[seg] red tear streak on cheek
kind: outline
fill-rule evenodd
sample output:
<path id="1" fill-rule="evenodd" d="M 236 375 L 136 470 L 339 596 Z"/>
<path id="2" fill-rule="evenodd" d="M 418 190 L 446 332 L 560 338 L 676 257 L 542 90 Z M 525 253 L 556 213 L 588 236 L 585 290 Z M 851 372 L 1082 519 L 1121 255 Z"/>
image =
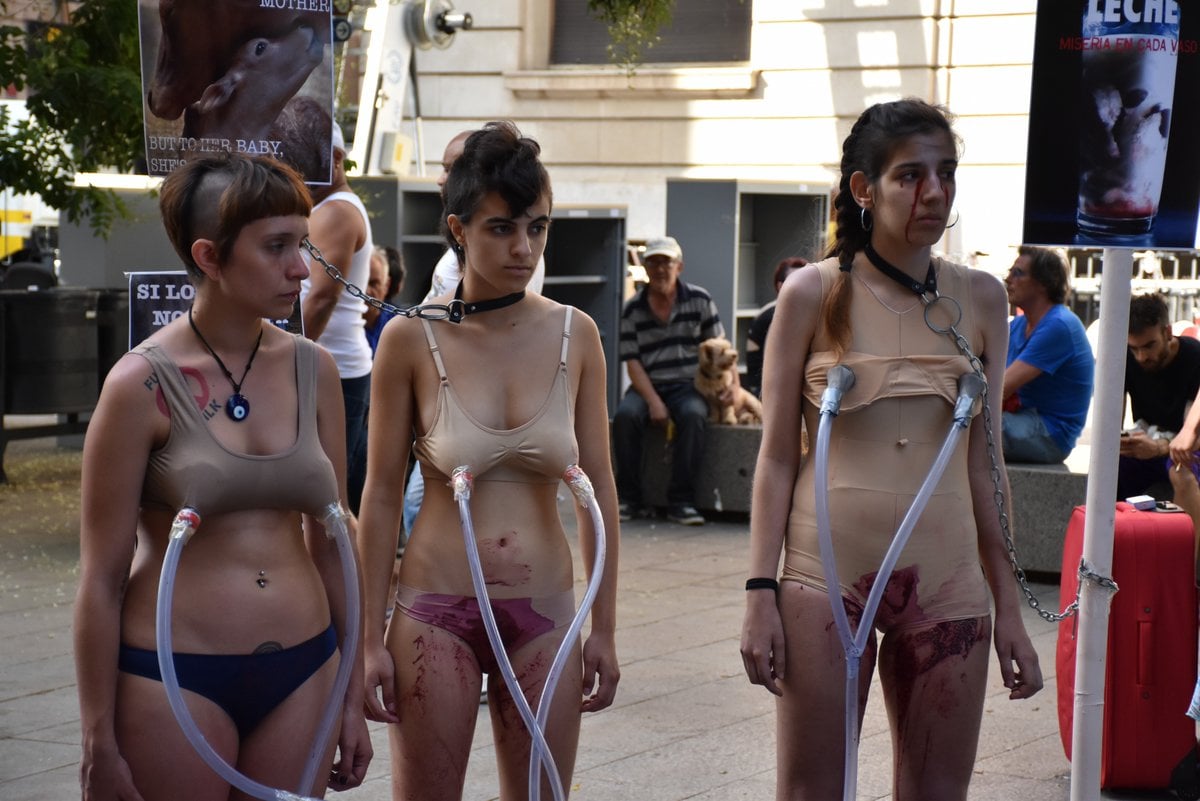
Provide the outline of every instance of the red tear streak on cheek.
<path id="1" fill-rule="evenodd" d="M 911 242 L 911 236 L 910 229 L 915 217 L 916 209 L 924 188 L 925 179 L 919 179 L 916 186 L 916 190 L 913 196 L 912 205 L 910 209 L 910 215 L 905 230 L 905 235 L 906 241 Z"/>

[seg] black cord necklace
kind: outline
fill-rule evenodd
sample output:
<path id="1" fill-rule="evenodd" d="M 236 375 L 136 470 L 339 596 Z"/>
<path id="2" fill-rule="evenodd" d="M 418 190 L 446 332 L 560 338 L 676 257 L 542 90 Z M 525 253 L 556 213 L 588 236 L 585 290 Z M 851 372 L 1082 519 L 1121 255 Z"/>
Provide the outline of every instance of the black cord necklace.
<path id="1" fill-rule="evenodd" d="M 213 357 L 233 388 L 233 394 L 225 401 L 225 411 L 228 417 L 236 422 L 244 421 L 250 413 L 250 406 L 246 398 L 240 394 L 240 390 L 246 378 L 261 344 L 263 333 L 261 326 L 256 343 L 240 380 L 235 382 L 232 374 L 202 334 L 194 322 L 191 306 L 188 311 L 188 318 L 191 328 L 209 353 Z"/>
<path id="2" fill-rule="evenodd" d="M 869 242 L 865 246 L 864 251 L 869 261 L 883 274 L 919 296 L 930 295 L 937 297 L 937 279 L 935 269 L 931 259 L 924 283 L 917 281 L 890 263 L 874 250 Z"/>
<path id="3" fill-rule="evenodd" d="M 451 322 L 458 323 L 467 315 L 503 308 L 514 304 L 522 300 L 525 296 L 525 290 L 513 293 L 494 299 L 476 302 L 466 302 L 462 300 L 463 290 L 463 281 L 460 280 L 455 290 L 454 299 L 458 303 L 452 303 L 448 318 Z"/>

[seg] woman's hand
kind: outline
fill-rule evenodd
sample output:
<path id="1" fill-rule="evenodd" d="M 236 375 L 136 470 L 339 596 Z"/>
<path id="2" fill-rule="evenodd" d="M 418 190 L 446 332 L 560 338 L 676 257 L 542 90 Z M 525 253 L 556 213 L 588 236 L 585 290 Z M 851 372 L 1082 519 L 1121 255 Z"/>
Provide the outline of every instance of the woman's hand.
<path id="1" fill-rule="evenodd" d="M 608 707 L 613 703 L 620 674 L 616 655 L 615 640 L 613 634 L 590 634 L 585 641 L 583 648 L 583 693 L 585 697 L 581 706 L 581 712 L 596 712 Z"/>
<path id="2" fill-rule="evenodd" d="M 127 763 L 114 746 L 107 748 L 90 748 L 85 746 L 80 768 L 81 801 L 143 801 L 142 797 L 134 785 L 130 769 Z"/>
<path id="3" fill-rule="evenodd" d="M 372 721 L 395 724 L 400 722 L 396 709 L 394 693 L 395 668 L 391 654 L 381 641 L 377 640 L 374 644 L 368 641 L 364 646 L 364 701 L 363 706 L 366 717 Z M 378 694 L 382 694 L 382 702 Z"/>
<path id="4" fill-rule="evenodd" d="M 740 650 L 745 670 L 751 683 L 763 686 L 774 695 L 779 696 L 783 693 L 777 681 L 785 676 L 784 633 L 774 593 L 761 590 L 752 590 L 747 593 L 747 607 L 744 619 Z"/>
<path id="5" fill-rule="evenodd" d="M 1026 632 L 1018 614 L 1009 614 L 997 613 L 994 635 L 994 643 L 1000 665 L 1004 686 L 1010 690 L 1009 700 L 1029 698 L 1041 690 L 1044 685 L 1038 657 Z"/>
<path id="6" fill-rule="evenodd" d="M 328 785 L 331 790 L 342 791 L 359 786 L 365 778 L 368 766 L 373 756 L 373 749 L 366 723 L 360 704 L 348 704 L 343 707 L 342 722 L 338 743 L 338 758 L 333 764 Z"/>

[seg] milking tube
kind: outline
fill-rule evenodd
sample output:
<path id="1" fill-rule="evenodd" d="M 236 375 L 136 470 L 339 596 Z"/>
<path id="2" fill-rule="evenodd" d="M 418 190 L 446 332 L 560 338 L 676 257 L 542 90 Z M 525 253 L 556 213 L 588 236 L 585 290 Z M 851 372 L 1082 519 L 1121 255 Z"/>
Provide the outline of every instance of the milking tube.
<path id="1" fill-rule="evenodd" d="M 969 427 L 976 401 L 984 391 L 984 381 L 973 372 L 961 375 L 958 384 L 958 397 L 954 406 L 951 425 L 941 448 L 899 526 L 877 572 L 855 633 L 851 631 L 841 594 L 833 548 L 828 505 L 828 452 L 832 418 L 838 415 L 842 396 L 853 384 L 853 373 L 842 364 L 830 369 L 820 409 L 815 460 L 815 504 L 822 565 L 834 620 L 846 656 L 845 735 L 843 801 L 853 801 L 856 795 L 858 742 L 858 685 L 859 667 L 883 593 L 901 553 L 943 474 L 963 433 Z"/>
<path id="2" fill-rule="evenodd" d="M 477 545 L 469 502 L 474 479 L 468 466 L 461 466 L 452 471 L 451 484 L 459 509 L 465 547 L 473 585 L 487 635 L 503 680 L 531 737 L 530 777 L 529 798 L 533 801 L 540 799 L 540 771 L 544 768 L 555 801 L 565 801 L 565 790 L 552 753 L 545 739 L 545 727 L 557 683 L 597 593 L 602 579 L 606 549 L 604 527 L 590 482 L 581 469 L 572 464 L 564 473 L 564 478 L 581 504 L 591 511 L 596 541 L 593 569 L 585 595 L 552 662 L 545 681 L 536 717 L 521 689 L 501 638 L 488 595 Z"/>
<path id="3" fill-rule="evenodd" d="M 185 736 L 204 761 L 227 782 L 247 794 L 265 801 L 317 801 L 304 793 L 310 790 L 323 760 L 331 732 L 344 701 L 344 697 L 355 661 L 359 624 L 359 594 L 355 556 L 347 533 L 345 512 L 336 502 L 326 507 L 324 520 L 326 535 L 335 540 L 341 558 L 346 597 L 345 630 L 341 645 L 339 665 L 330 699 L 323 714 L 303 775 L 298 793 L 264 785 L 251 779 L 224 760 L 212 747 L 196 724 L 182 695 L 174 665 L 171 624 L 175 578 L 182 550 L 199 526 L 201 518 L 195 509 L 186 506 L 178 512 L 173 522 L 159 582 L 156 616 L 156 633 L 158 664 L 169 704 Z"/>

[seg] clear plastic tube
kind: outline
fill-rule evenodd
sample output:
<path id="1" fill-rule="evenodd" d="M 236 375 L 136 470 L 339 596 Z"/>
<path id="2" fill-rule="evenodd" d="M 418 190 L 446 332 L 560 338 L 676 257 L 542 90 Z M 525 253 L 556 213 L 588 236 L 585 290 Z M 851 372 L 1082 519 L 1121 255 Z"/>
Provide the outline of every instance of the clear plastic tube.
<path id="1" fill-rule="evenodd" d="M 334 540 L 340 557 L 345 595 L 345 629 L 341 643 L 339 663 L 332 691 L 318 727 L 300 785 L 301 791 L 313 787 L 318 771 L 324 762 L 330 737 L 344 706 L 344 699 L 355 664 L 360 625 L 360 598 L 354 548 L 349 536 L 346 512 L 339 503 L 331 503 L 326 507 L 322 522 L 327 537 Z"/>
<path id="2" fill-rule="evenodd" d="M 173 522 L 159 582 L 156 615 L 157 656 L 163 683 L 169 704 L 185 736 L 207 765 L 232 786 L 251 796 L 268 801 L 318 801 L 312 797 L 264 785 L 249 778 L 228 763 L 212 747 L 197 726 L 183 697 L 174 666 L 172 628 L 174 582 L 183 548 L 199 526 L 200 517 L 196 510 L 186 507 L 178 512 Z M 345 526 L 344 513 L 336 503 L 328 507 L 325 521 L 327 535 L 336 537 L 342 562 L 347 594 L 346 628 L 333 695 L 326 709 L 302 779 L 301 790 L 312 787 L 316 771 L 323 757 L 336 712 L 341 706 L 353 665 L 359 622 L 359 593 L 353 552 Z"/>
<path id="3" fill-rule="evenodd" d="M 604 527 L 590 482 L 581 469 L 573 465 L 565 471 L 564 478 L 581 504 L 591 513 L 596 533 L 596 549 L 593 569 L 585 595 L 553 660 L 545 682 L 536 716 L 522 692 L 500 636 L 488 596 L 477 546 L 469 503 L 473 480 L 469 467 L 461 466 L 452 473 L 451 484 L 459 508 L 467 556 L 474 588 L 487 635 L 503 679 L 531 738 L 529 797 L 532 801 L 540 799 L 540 772 L 544 768 L 555 801 L 564 801 L 566 792 L 551 751 L 545 739 L 545 728 L 556 687 L 601 584 L 606 550 Z"/>
<path id="4" fill-rule="evenodd" d="M 555 801 L 565 801 L 560 775 L 544 736 L 544 732 L 537 724 L 535 715 L 521 689 L 501 638 L 490 603 L 478 550 L 469 503 L 474 478 L 468 466 L 461 466 L 452 471 L 451 484 L 455 499 L 458 503 L 466 553 L 474 589 L 486 633 L 502 677 L 520 716 L 531 736 L 531 758 L 544 766 L 550 778 L 550 783 Z"/>
<path id="5" fill-rule="evenodd" d="M 557 652 L 547 676 L 537 710 L 536 723 L 540 731 L 544 734 L 557 685 L 580 634 L 583 624 L 593 605 L 602 582 L 606 557 L 606 531 L 591 481 L 580 467 L 571 464 L 566 470 L 563 478 L 581 506 L 590 513 L 595 534 L 595 549 L 592 571 L 585 594 Z M 532 751 L 529 774 L 529 798 L 533 801 L 538 801 L 540 794 L 540 759 Z"/>
<path id="6" fill-rule="evenodd" d="M 975 400 L 979 397 L 984 386 L 983 381 L 973 373 L 964 374 L 959 381 L 959 396 L 955 405 L 951 425 L 941 448 L 899 526 L 885 555 L 868 596 L 856 632 L 852 633 L 841 597 L 832 540 L 828 503 L 828 453 L 832 418 L 838 414 L 842 393 L 853 384 L 853 373 L 847 384 L 844 375 L 838 376 L 836 390 L 833 371 L 849 369 L 839 364 L 830 370 L 829 388 L 822 399 L 815 457 L 815 507 L 822 565 L 835 624 L 846 655 L 845 754 L 843 800 L 848 801 L 855 799 L 857 779 L 859 668 L 881 599 L 896 563 L 944 472 L 963 433 L 969 425 Z"/>

